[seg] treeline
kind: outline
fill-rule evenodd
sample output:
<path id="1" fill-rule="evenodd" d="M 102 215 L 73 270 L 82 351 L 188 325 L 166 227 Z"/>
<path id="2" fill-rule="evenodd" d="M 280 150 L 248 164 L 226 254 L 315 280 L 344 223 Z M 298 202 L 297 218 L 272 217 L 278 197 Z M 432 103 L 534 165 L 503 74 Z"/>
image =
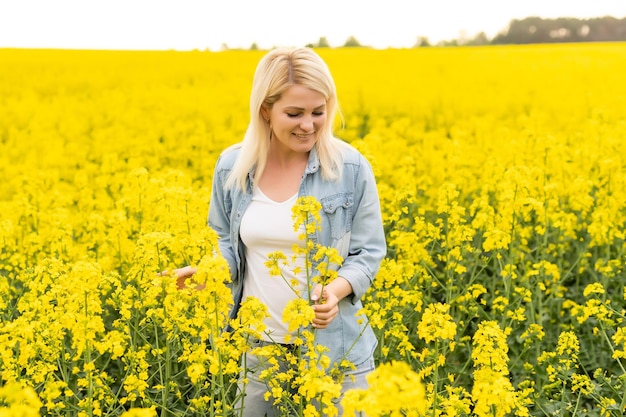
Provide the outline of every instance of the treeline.
<path id="1" fill-rule="evenodd" d="M 507 30 L 497 35 L 491 40 L 491 44 L 515 44 L 538 43 L 573 42 L 593 42 L 626 41 L 626 18 L 619 19 L 607 16 L 599 18 L 584 19 L 568 18 L 544 19 L 537 17 L 529 17 L 522 20 L 512 20 Z"/>
<path id="2" fill-rule="evenodd" d="M 565 17 L 553 19 L 546 19 L 538 17 L 528 17 L 520 20 L 515 19 L 510 22 L 507 28 L 490 39 L 484 32 L 479 33 L 472 37 L 461 37 L 457 39 L 447 40 L 432 44 L 427 37 L 418 37 L 414 47 L 480 45 L 546 43 L 581 42 L 595 42 L 626 41 L 626 18 L 619 19 L 614 17 L 607 16 L 596 18 L 582 19 Z M 360 44 L 354 36 L 347 39 L 343 47 L 366 46 Z M 327 39 L 323 36 L 318 42 L 308 45 L 314 47 L 329 47 Z"/>
<path id="3" fill-rule="evenodd" d="M 481 45 L 547 43 L 583 42 L 597 42 L 626 41 L 626 18 L 618 19 L 614 17 L 607 16 L 603 17 L 585 19 L 571 18 L 566 17 L 553 19 L 546 19 L 538 17 L 529 17 L 522 19 L 513 19 L 506 28 L 491 39 L 482 31 L 472 38 L 463 37 L 439 42 L 434 46 Z M 419 37 L 416 43 L 416 47 L 432 46 L 427 37 Z"/>
<path id="4" fill-rule="evenodd" d="M 445 46 L 488 45 L 511 44 L 550 43 L 581 42 L 601 42 L 626 41 L 626 17 L 620 19 L 609 16 L 585 19 L 563 17 L 552 19 L 546 19 L 538 17 L 529 17 L 522 19 L 513 19 L 505 29 L 490 39 L 483 31 L 471 37 L 463 35 L 456 39 L 447 40 L 431 43 L 428 37 L 422 36 L 417 38 L 413 47 Z M 355 36 L 348 37 L 342 45 L 331 45 L 326 37 L 322 36 L 317 42 L 308 44 L 305 46 L 318 48 L 331 47 L 368 47 L 368 45 L 361 44 Z M 249 49 L 253 50 L 260 49 L 257 44 L 253 43 Z M 224 43 L 221 50 L 231 49 Z"/>

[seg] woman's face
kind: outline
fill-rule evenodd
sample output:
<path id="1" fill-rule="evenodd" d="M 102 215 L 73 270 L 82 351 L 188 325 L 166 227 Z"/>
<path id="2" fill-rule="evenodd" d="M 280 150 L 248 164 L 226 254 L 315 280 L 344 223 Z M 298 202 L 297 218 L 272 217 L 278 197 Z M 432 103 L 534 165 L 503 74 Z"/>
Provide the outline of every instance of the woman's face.
<path id="1" fill-rule="evenodd" d="M 280 99 L 276 101 L 271 109 L 262 108 L 262 115 L 269 120 L 272 130 L 272 147 L 278 146 L 278 150 L 300 153 L 310 151 L 316 142 L 319 134 L 326 122 L 326 100 L 322 94 L 301 85 L 293 85 L 284 92 Z"/>

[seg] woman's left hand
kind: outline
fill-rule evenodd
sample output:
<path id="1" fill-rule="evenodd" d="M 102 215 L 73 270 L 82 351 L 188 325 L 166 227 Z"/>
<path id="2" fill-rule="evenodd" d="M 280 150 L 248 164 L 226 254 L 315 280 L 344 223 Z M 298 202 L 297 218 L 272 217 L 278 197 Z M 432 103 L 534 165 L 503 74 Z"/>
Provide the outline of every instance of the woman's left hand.
<path id="1" fill-rule="evenodd" d="M 313 302 L 313 308 L 315 312 L 315 317 L 313 321 L 313 326 L 317 329 L 323 329 L 327 327 L 337 315 L 339 311 L 338 304 L 340 300 L 352 293 L 352 288 L 348 281 L 344 278 L 338 277 L 329 284 L 323 287 L 319 284 L 315 286 L 311 298 Z"/>
<path id="2" fill-rule="evenodd" d="M 322 329 L 326 328 L 337 315 L 338 313 L 338 305 L 339 299 L 335 294 L 329 291 L 327 286 L 322 291 L 322 286 L 318 284 L 314 290 L 311 298 L 314 303 L 313 308 L 315 312 L 315 317 L 313 321 L 313 328 Z"/>

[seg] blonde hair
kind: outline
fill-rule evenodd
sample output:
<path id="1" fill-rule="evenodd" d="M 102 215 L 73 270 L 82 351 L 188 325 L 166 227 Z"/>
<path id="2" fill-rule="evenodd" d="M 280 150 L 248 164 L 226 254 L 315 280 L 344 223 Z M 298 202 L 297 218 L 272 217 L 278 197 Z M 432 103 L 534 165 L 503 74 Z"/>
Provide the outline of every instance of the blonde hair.
<path id="1" fill-rule="evenodd" d="M 245 191 L 248 174 L 252 168 L 256 166 L 254 181 L 258 181 L 265 167 L 270 143 L 270 128 L 263 118 L 261 111 L 262 106 L 270 109 L 286 90 L 293 85 L 303 85 L 323 95 L 326 101 L 327 121 L 319 132 L 315 147 L 319 158 L 322 177 L 329 180 L 334 180 L 340 176 L 342 166 L 341 141 L 333 136 L 334 119 L 339 112 L 334 81 L 326 64 L 319 55 L 309 48 L 278 48 L 269 52 L 260 60 L 254 75 L 250 100 L 250 121 L 242 142 L 235 146 L 241 146 L 240 152 L 226 183 L 226 187 L 235 186 Z"/>

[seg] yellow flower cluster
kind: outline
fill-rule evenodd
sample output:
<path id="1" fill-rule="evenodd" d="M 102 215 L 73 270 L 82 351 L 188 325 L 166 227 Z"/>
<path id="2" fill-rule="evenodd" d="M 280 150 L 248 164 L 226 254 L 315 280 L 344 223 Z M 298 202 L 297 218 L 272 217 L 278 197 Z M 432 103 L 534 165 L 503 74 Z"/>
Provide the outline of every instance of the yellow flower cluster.
<path id="1" fill-rule="evenodd" d="M 376 175 L 389 253 L 364 300 L 364 313 L 380 341 L 374 357 L 385 374 L 394 363 L 394 378 L 419 376 L 425 385 L 426 410 L 433 415 L 479 415 L 504 412 L 515 394 L 520 402 L 512 413 L 550 414 L 558 410 L 575 415 L 619 416 L 623 414 L 626 241 L 626 124 L 626 43 L 595 43 L 397 50 L 319 49 L 334 75 L 345 120 L 335 133 L 359 149 L 369 160 Z M 1 410 L 30 405 L 44 415 L 141 415 L 168 410 L 173 416 L 234 414 L 241 355 L 263 330 L 264 307 L 247 300 L 238 318 L 227 317 L 232 303 L 228 266 L 219 256 L 216 235 L 205 225 L 213 168 L 221 149 L 240 140 L 246 130 L 250 79 L 263 51 L 189 52 L 153 52 L 0 50 L 0 160 L 0 385 L 3 389 Z M 340 261 L 335 255 L 307 243 L 304 247 L 319 269 L 312 268 L 311 282 L 327 283 Z M 199 272 L 182 292 L 165 272 L 183 265 L 198 266 Z M 303 202 L 297 214 L 301 233 L 315 233 L 316 202 Z M 387 398 L 371 390 L 365 414 L 403 412 L 384 408 Z M 491 386 L 505 391 L 496 405 L 483 395 Z M 276 256 L 270 268 L 275 275 L 290 261 Z M 41 404 L 21 400 L 34 392 Z M 294 312 L 292 319 L 301 324 L 307 322 Z"/>
<path id="2" fill-rule="evenodd" d="M 394 417 L 407 416 L 416 417 L 425 415 L 425 393 L 421 379 L 411 368 L 408 364 L 401 362 L 392 362 L 381 365 L 367 377 L 369 387 L 365 389 L 356 389 L 348 391 L 342 402 L 345 415 L 360 415 L 357 413 L 365 413 L 372 417 Z"/>
<path id="3" fill-rule="evenodd" d="M 432 304 L 427 307 L 418 325 L 417 331 L 418 335 L 428 343 L 437 340 L 452 340 L 456 334 L 456 324 L 452 316 L 448 313 L 450 309 L 450 305 L 438 304 Z"/>
<path id="4" fill-rule="evenodd" d="M 0 387 L 0 417 L 39 417 L 42 404 L 37 394 L 34 389 L 29 387 L 23 388 L 17 383 L 10 383 Z"/>
<path id="5" fill-rule="evenodd" d="M 529 416 L 523 395 L 515 391 L 509 379 L 508 358 L 508 346 L 505 333 L 494 320 L 480 323 L 473 340 L 474 348 L 472 352 L 472 359 L 474 363 L 474 383 L 472 391 L 472 397 L 474 404 L 474 415 L 479 416 L 505 416 L 513 414 L 517 416 Z"/>

